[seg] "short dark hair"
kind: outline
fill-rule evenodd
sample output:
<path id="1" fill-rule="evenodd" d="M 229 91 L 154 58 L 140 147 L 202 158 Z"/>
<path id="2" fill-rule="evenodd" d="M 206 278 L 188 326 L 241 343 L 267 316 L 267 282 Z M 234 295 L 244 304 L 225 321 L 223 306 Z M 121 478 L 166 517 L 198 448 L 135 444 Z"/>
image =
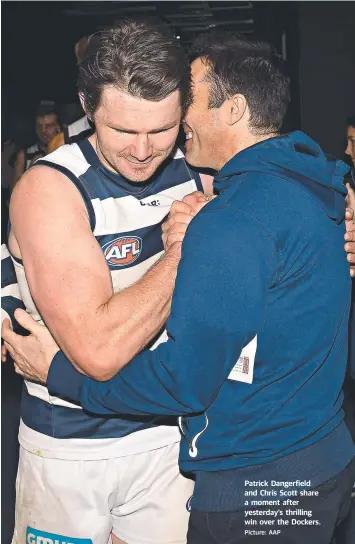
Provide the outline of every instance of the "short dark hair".
<path id="1" fill-rule="evenodd" d="M 209 108 L 219 108 L 229 98 L 235 94 L 243 94 L 246 98 L 250 113 L 250 127 L 253 132 L 261 134 L 278 131 L 282 124 L 290 99 L 289 79 L 284 72 L 282 59 L 273 46 L 266 42 L 254 41 L 249 41 L 231 32 L 217 30 L 200 35 L 193 43 L 190 52 L 190 62 L 199 58 L 209 66 L 207 78 L 211 85 Z"/>
<path id="2" fill-rule="evenodd" d="M 86 49 L 87 48 L 90 37 L 91 36 L 82 36 L 76 43 L 74 47 L 74 51 L 77 61 L 78 64 L 85 55 Z"/>
<path id="3" fill-rule="evenodd" d="M 347 127 L 351 126 L 351 127 L 355 128 L 355 114 L 350 116 L 347 119 Z"/>
<path id="4" fill-rule="evenodd" d="M 37 117 L 41 117 L 49 115 L 53 115 L 52 114 L 57 116 L 57 120 L 59 120 L 59 113 L 57 104 L 55 102 L 44 100 L 42 100 L 38 105 L 36 109 L 35 115 L 36 119 Z"/>
<path id="5" fill-rule="evenodd" d="M 178 41 L 164 24 L 154 20 L 136 20 L 128 19 L 114 27 L 98 32 L 89 37 L 84 54 L 78 62 L 78 90 L 83 95 L 88 115 L 92 116 L 100 103 L 102 89 L 107 85 L 113 85 L 124 92 L 136 97 L 156 102 L 162 100 L 176 90 L 180 90 L 181 104 L 184 111 L 189 101 L 190 91 L 190 69 L 187 57 Z"/>

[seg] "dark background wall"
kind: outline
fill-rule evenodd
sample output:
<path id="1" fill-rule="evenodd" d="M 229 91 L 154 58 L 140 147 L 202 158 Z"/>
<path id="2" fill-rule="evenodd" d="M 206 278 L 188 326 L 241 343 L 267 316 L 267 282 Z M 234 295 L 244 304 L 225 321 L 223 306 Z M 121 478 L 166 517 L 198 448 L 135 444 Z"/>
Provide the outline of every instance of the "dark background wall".
<path id="1" fill-rule="evenodd" d="M 299 21 L 299 77 L 301 120 L 302 129 L 319 142 L 325 150 L 339 157 L 343 155 L 344 143 L 342 137 L 346 117 L 355 111 L 355 2 L 300 2 L 298 7 Z"/>
<path id="2" fill-rule="evenodd" d="M 247 36 L 270 40 L 286 57 L 288 70 L 292 79 L 292 101 L 285 125 L 285 131 L 301 128 L 310 134 L 330 153 L 343 157 L 345 118 L 355 110 L 355 2 L 263 2 L 59 2 L 55 1 L 37 2 L 7 2 L 2 2 L 2 87 L 3 95 L 2 108 L 4 116 L 11 111 L 30 116 L 36 103 L 41 99 L 50 99 L 66 102 L 76 101 L 76 70 L 73 46 L 80 37 L 101 27 L 113 23 L 125 14 L 149 14 L 164 18 L 187 45 L 208 20 L 218 26 L 245 32 Z"/>

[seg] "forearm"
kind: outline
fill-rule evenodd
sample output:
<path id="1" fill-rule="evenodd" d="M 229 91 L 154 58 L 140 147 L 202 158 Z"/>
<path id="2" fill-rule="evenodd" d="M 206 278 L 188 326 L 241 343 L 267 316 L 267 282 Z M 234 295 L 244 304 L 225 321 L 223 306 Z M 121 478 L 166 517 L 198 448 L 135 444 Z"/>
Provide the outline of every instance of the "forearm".
<path id="1" fill-rule="evenodd" d="M 101 304 L 87 319 L 87 326 L 78 331 L 81 344 L 89 342 L 90 346 L 90 354 L 82 350 L 82 356 L 78 356 L 78 350 L 72 351 L 70 346 L 57 339 L 64 352 L 77 368 L 98 380 L 108 380 L 127 364 L 137 353 L 141 351 L 162 328 L 167 320 L 170 312 L 171 300 L 175 282 L 178 260 L 174 255 L 168 252 L 162 259 L 147 272 L 143 278 L 131 286 L 111 297 L 108 301 Z"/>

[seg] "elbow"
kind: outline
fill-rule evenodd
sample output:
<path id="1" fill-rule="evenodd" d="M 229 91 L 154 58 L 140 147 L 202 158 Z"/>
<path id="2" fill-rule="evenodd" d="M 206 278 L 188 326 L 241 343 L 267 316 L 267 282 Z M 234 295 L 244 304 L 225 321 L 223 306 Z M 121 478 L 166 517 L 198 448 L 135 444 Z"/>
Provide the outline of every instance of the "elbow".
<path id="1" fill-rule="evenodd" d="M 107 381 L 114 377 L 120 370 L 121 369 L 116 367 L 104 365 L 95 364 L 92 368 L 90 375 L 93 379 L 98 381 L 103 382 Z"/>
<path id="2" fill-rule="evenodd" d="M 90 353 L 85 354 L 81 353 L 80 357 L 75 359 L 77 366 L 88 376 L 95 380 L 102 382 L 107 381 L 114 377 L 129 361 L 124 360 L 118 353 L 111 353 L 106 349 L 99 349 L 97 350 L 93 349 Z"/>
<path id="3" fill-rule="evenodd" d="M 196 383 L 195 387 L 188 389 L 185 384 L 181 384 L 180 391 L 180 395 L 175 392 L 174 396 L 184 410 L 185 414 L 188 415 L 199 414 L 205 412 L 210 406 L 214 400 L 215 396 L 212 394 L 210 395 L 204 391 L 202 395 L 200 383 Z"/>

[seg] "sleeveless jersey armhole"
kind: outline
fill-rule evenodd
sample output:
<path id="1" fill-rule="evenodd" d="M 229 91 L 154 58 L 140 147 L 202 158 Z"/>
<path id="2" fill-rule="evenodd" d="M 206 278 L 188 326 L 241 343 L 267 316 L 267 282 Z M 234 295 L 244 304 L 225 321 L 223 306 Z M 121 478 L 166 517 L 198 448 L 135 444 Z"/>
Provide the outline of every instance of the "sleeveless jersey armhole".
<path id="1" fill-rule="evenodd" d="M 63 166 L 49 161 L 40 159 L 34 164 L 46 166 L 58 171 L 64 175 L 71 180 L 80 193 L 83 199 L 88 212 L 91 230 L 95 231 L 96 221 L 94 209 L 91 201 L 91 197 L 87 188 L 81 179 L 74 175 L 70 170 Z"/>

